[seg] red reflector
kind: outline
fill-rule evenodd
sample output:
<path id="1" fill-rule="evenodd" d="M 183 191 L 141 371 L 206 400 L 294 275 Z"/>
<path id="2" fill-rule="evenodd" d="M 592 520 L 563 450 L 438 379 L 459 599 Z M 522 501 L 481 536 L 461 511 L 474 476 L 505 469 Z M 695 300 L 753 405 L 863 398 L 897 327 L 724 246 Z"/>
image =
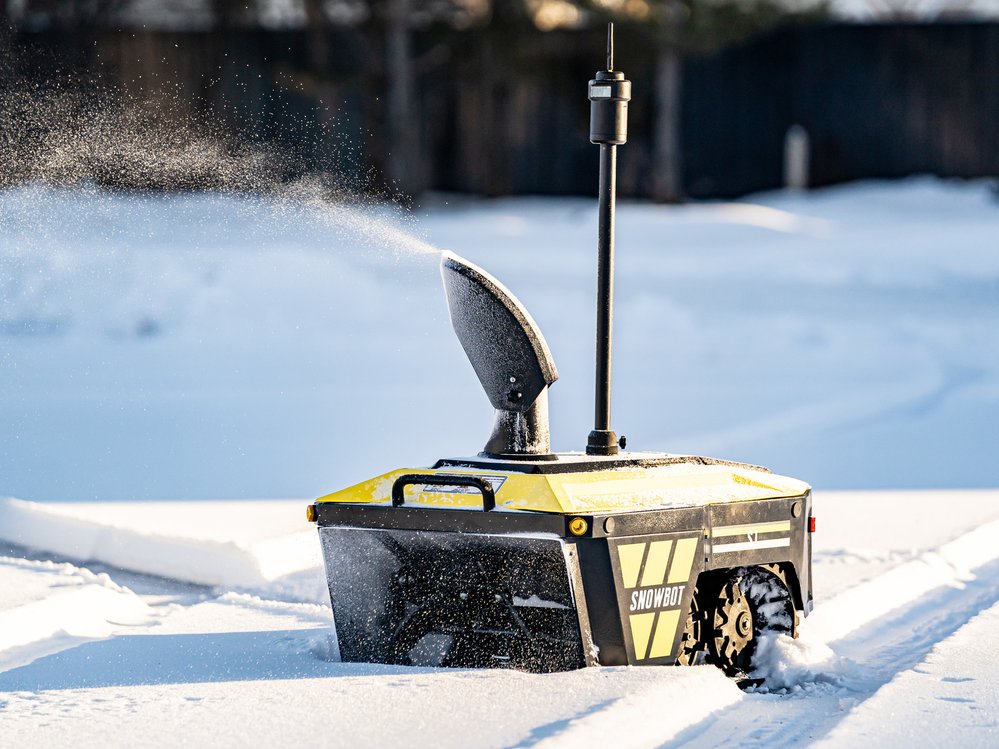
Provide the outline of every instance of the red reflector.
<path id="1" fill-rule="evenodd" d="M 816 528 L 816 520 L 814 516 L 810 516 L 808 520 L 808 530 L 810 533 L 814 533 Z"/>

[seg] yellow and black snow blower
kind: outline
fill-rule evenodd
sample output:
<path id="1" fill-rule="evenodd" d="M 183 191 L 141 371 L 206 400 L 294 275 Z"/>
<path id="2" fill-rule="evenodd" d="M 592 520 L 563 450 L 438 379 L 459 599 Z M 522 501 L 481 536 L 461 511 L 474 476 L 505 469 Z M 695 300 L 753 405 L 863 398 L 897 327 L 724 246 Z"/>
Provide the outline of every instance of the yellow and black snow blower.
<path id="1" fill-rule="evenodd" d="M 762 632 L 795 634 L 799 614 L 811 611 L 811 502 L 809 485 L 756 466 L 688 455 L 627 452 L 610 427 L 610 372 L 616 146 L 626 142 L 631 82 L 614 69 L 609 39 L 608 66 L 590 81 L 591 141 L 600 146 L 596 416 L 584 453 L 551 453 L 548 422 L 548 389 L 558 377 L 547 343 L 527 311 L 497 279 L 455 255 L 445 254 L 440 265 L 453 327 L 495 411 L 494 429 L 483 451 L 474 457 L 441 459 L 430 468 L 396 470 L 320 498 L 308 508 L 309 519 L 318 523 L 340 656 L 344 661 L 455 667 L 506 667 L 537 671 L 567 670 L 589 665 L 714 663 L 737 678 L 749 672 L 756 645 Z"/>

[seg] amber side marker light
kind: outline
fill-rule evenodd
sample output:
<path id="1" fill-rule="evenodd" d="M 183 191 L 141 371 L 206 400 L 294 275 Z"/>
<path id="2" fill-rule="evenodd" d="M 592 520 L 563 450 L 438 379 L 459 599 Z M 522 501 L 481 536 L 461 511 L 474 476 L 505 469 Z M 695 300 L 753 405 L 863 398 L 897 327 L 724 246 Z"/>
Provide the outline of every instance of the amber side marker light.
<path id="1" fill-rule="evenodd" d="M 577 517 L 570 521 L 568 528 L 571 534 L 578 536 L 584 535 L 588 529 L 588 525 L 586 519 L 579 517 Z"/>
<path id="2" fill-rule="evenodd" d="M 306 509 L 306 515 L 308 522 L 316 522 L 317 518 L 317 510 L 315 504 L 309 504 Z"/>

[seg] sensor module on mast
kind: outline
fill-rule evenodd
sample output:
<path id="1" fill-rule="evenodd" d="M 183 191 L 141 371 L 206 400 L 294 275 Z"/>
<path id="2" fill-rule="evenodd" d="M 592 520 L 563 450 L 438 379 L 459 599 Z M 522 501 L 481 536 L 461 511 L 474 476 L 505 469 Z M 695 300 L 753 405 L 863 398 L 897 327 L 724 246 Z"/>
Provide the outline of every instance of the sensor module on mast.
<path id="1" fill-rule="evenodd" d="M 613 24 L 609 22 L 607 44 L 607 69 L 598 72 L 588 86 L 588 97 L 590 101 L 590 141 L 600 146 L 598 229 L 597 320 L 596 331 L 595 425 L 588 438 L 586 452 L 591 455 L 616 455 L 619 449 L 617 436 L 610 426 L 613 299 L 614 224 L 616 192 L 616 147 L 627 142 L 627 112 L 631 94 L 631 82 L 626 79 L 623 72 L 614 70 L 613 51 Z"/>

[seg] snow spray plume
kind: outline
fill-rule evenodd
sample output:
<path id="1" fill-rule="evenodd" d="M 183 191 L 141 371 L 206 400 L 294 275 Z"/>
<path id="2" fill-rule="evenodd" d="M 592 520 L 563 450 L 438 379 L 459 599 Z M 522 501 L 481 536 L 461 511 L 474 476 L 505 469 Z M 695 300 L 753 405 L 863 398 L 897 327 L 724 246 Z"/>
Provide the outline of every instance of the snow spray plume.
<path id="1" fill-rule="evenodd" d="M 59 91 L 41 96 L 22 91 L 7 92 L 0 116 L 0 184 L 41 183 L 56 186 L 96 185 L 110 189 L 137 191 L 217 190 L 250 191 L 277 182 L 290 165 L 276 151 L 259 147 L 251 148 L 223 135 L 220 130 L 181 115 L 168 100 L 153 102 L 113 98 L 106 93 L 85 95 L 76 91 Z"/>
<path id="2" fill-rule="evenodd" d="M 336 148 L 336 160 L 344 174 L 304 174 L 302 163 L 277 147 L 250 145 L 212 123 L 182 110 L 176 97 L 163 96 L 154 103 L 118 92 L 52 85 L 46 90 L 26 86 L 0 94 L 0 335 L 35 336 L 61 335 L 73 328 L 91 328 L 111 337 L 151 337 L 182 326 L 190 299 L 207 290 L 220 271 L 212 261 L 190 254 L 172 277 L 153 278 L 136 270 L 136 248 L 148 245 L 175 246 L 183 225 L 202 221 L 195 192 L 204 193 L 208 203 L 223 206 L 219 216 L 189 248 L 271 241 L 308 236 L 331 254 L 366 255 L 374 262 L 424 259 L 439 252 L 414 235 L 414 218 L 395 197 L 377 188 L 371 173 L 350 167 L 357 162 L 348 146 Z M 335 132 L 316 135 L 339 146 Z"/>
<path id="3" fill-rule="evenodd" d="M 41 93 L 21 90 L 6 92 L 0 110 L 0 187 L 27 184 L 120 191 L 169 193 L 207 191 L 254 195 L 277 203 L 277 214 L 290 222 L 310 221 L 342 238 L 373 249 L 392 251 L 397 256 L 439 252 L 412 234 L 412 219 L 399 197 L 377 187 L 372 172 L 354 168 L 349 146 L 338 147 L 335 160 L 347 174 L 315 173 L 302 176 L 306 168 L 286 151 L 272 146 L 247 144 L 205 118 L 196 118 L 177 104 L 178 98 L 165 95 L 143 100 L 115 91 L 77 87 Z M 336 134 L 320 133 L 326 142 L 337 142 Z M 233 204 L 233 211 L 247 210 L 246 205 Z M 267 228 L 280 232 L 280 225 Z"/>

